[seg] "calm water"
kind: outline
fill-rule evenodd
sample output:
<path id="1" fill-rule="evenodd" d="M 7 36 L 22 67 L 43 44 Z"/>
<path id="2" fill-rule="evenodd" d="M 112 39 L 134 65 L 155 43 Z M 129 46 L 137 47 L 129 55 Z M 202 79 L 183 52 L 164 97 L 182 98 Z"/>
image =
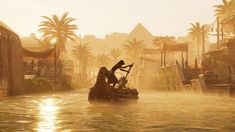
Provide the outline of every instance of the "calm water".
<path id="1" fill-rule="evenodd" d="M 158 131 L 201 131 L 199 132 L 208 131 L 235 131 L 235 99 L 226 97 L 204 96 L 201 95 L 185 94 L 159 93 L 155 91 L 146 91 L 140 92 L 140 98 L 137 104 L 115 106 L 104 104 L 95 106 L 91 105 L 87 102 L 87 91 L 71 91 L 73 92 L 54 94 L 10 97 L 0 100 L 0 131 L 7 131 L 5 132 L 15 131 L 19 132 L 24 131 L 56 132 L 85 131 L 103 132 L 108 131 L 147 131 L 151 132 Z"/>

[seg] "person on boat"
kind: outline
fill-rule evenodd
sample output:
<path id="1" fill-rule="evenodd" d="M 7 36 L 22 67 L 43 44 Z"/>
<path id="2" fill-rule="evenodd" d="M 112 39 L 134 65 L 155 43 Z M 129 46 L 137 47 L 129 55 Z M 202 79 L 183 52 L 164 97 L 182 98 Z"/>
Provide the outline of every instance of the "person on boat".
<path id="1" fill-rule="evenodd" d="M 111 86 L 115 87 L 115 86 L 118 81 L 117 77 L 115 75 L 115 71 L 119 69 L 119 70 L 124 71 L 128 73 L 130 72 L 127 70 L 125 70 L 125 68 L 130 67 L 132 67 L 132 65 L 126 65 L 125 67 L 125 62 L 122 60 L 121 60 L 111 68 L 111 71 L 110 69 L 107 76 L 108 80 L 109 85 L 110 84 L 114 84 Z"/>

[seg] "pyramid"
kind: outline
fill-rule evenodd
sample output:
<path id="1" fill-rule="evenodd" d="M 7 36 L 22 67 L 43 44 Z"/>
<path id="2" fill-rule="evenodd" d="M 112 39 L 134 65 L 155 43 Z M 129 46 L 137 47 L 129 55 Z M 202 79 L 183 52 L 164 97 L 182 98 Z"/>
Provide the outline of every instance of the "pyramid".
<path id="1" fill-rule="evenodd" d="M 138 23 L 136 27 L 131 31 L 123 43 L 124 43 L 124 44 L 128 42 L 126 41 L 133 41 L 131 40 L 135 39 L 139 41 L 142 40 L 143 42 L 144 43 L 145 43 L 147 47 L 152 47 L 153 43 L 154 36 L 140 23 Z"/>

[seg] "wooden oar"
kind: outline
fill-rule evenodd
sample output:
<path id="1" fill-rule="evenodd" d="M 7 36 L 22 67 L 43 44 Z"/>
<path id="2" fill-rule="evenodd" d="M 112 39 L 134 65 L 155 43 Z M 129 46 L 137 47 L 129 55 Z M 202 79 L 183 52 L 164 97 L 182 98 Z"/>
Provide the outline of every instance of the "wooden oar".
<path id="1" fill-rule="evenodd" d="M 130 66 L 130 67 L 125 77 L 126 79 L 127 77 L 129 74 L 129 73 L 131 70 L 134 64 L 133 62 Z"/>

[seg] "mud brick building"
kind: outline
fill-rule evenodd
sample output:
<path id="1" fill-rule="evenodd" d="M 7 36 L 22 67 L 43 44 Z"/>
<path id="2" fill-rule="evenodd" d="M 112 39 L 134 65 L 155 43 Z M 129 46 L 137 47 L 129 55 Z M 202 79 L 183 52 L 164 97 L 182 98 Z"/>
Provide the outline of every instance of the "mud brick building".
<path id="1" fill-rule="evenodd" d="M 22 51 L 21 42 L 19 36 L 12 31 L 8 28 L 3 26 L 4 25 L 0 25 L 0 97 L 9 95 L 13 95 L 20 94 L 24 92 L 23 79 L 24 79 L 23 70 Z"/>

